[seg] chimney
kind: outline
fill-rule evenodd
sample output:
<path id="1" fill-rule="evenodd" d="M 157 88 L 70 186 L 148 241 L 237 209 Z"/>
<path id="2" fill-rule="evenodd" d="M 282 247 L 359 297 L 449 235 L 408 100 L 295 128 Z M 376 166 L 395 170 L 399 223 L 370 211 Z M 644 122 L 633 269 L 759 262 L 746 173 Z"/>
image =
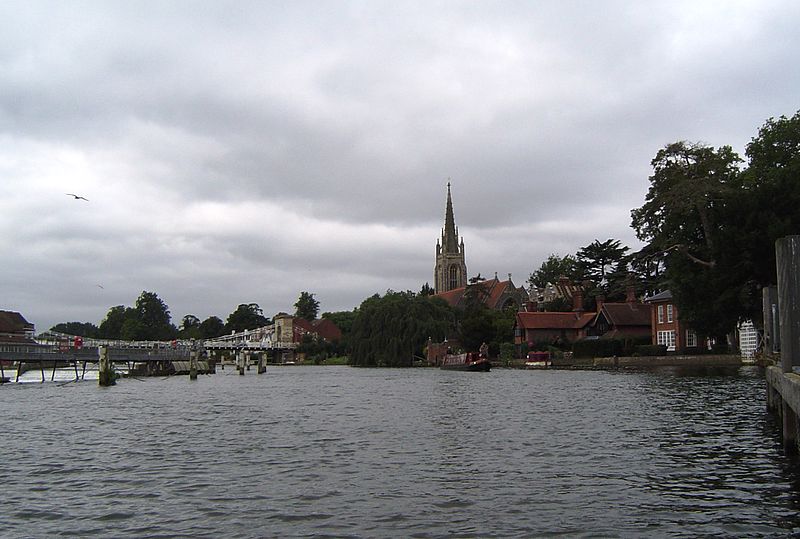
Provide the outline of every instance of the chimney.
<path id="1" fill-rule="evenodd" d="M 573 295 L 573 311 L 580 313 L 584 312 L 583 293 L 583 289 L 580 287 L 575 287 Z"/>
<path id="2" fill-rule="evenodd" d="M 601 294 L 596 296 L 596 302 L 597 310 L 598 314 L 601 311 L 605 301 L 605 296 Z"/>
<path id="3" fill-rule="evenodd" d="M 536 312 L 538 309 L 538 302 L 534 300 L 531 300 L 527 302 L 526 307 L 526 311 L 529 312 Z"/>
<path id="4" fill-rule="evenodd" d="M 635 287 L 631 284 L 629 284 L 626 288 L 626 303 L 633 303 L 637 302 L 637 300 L 635 292 Z"/>

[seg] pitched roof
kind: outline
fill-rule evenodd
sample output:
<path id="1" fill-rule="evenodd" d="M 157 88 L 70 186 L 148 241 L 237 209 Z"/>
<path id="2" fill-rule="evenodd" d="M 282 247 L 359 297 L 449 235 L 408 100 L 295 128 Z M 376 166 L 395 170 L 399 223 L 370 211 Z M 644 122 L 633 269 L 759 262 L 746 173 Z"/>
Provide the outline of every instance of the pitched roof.
<path id="1" fill-rule="evenodd" d="M 624 326 L 645 326 L 649 327 L 651 323 L 651 307 L 638 302 L 628 302 L 624 303 L 604 303 L 602 306 L 602 311 L 605 315 L 607 320 L 613 325 L 617 327 Z"/>
<path id="2" fill-rule="evenodd" d="M 582 329 L 592 321 L 596 315 L 595 313 L 563 312 L 519 312 L 516 314 L 519 327 L 526 329 Z"/>
<path id="3" fill-rule="evenodd" d="M 496 309 L 501 307 L 500 300 L 506 292 L 510 293 L 516 291 L 517 289 L 510 280 L 500 281 L 496 277 L 475 283 L 485 291 L 482 295 L 484 304 L 491 308 Z M 443 299 L 453 307 L 457 307 L 461 305 L 464 299 L 467 287 L 461 287 L 448 291 L 439 293 L 434 296 Z"/>
<path id="4" fill-rule="evenodd" d="M 669 300 L 673 297 L 670 290 L 666 290 L 645 299 L 644 302 L 647 303 L 662 301 Z"/>
<path id="5" fill-rule="evenodd" d="M 28 322 L 19 312 L 0 310 L 0 332 L 5 332 L 9 333 L 14 332 L 33 331 L 34 325 Z"/>

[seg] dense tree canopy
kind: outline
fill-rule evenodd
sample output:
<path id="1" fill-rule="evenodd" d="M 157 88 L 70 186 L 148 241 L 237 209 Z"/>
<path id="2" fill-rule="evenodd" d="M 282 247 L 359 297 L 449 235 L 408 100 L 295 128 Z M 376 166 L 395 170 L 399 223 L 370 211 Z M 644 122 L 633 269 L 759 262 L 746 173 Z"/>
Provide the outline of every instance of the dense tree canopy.
<path id="1" fill-rule="evenodd" d="M 270 322 L 264 315 L 258 304 L 253 303 L 247 304 L 240 304 L 235 311 L 228 316 L 225 326 L 227 332 L 240 332 L 247 330 L 255 329 L 266 325 Z"/>
<path id="2" fill-rule="evenodd" d="M 90 338 L 95 338 L 99 336 L 99 328 L 94 324 L 86 322 L 68 322 L 64 323 L 60 323 L 50 328 L 51 331 Z"/>
<path id="3" fill-rule="evenodd" d="M 303 290 L 294 306 L 296 308 L 295 316 L 311 321 L 316 319 L 319 312 L 319 301 L 314 298 L 315 295 Z"/>
<path id="4" fill-rule="evenodd" d="M 384 296 L 375 295 L 365 300 L 358 309 L 352 328 L 351 339 L 351 364 L 357 366 L 405 367 L 412 366 L 415 357 L 422 357 L 424 347 L 429 337 L 438 343 L 454 333 L 454 316 L 451 309 L 444 300 L 434 297 L 416 295 L 412 292 L 400 292 L 388 291 Z"/>
<path id="5" fill-rule="evenodd" d="M 226 333 L 225 325 L 219 317 L 215 316 L 211 316 L 199 324 L 200 335 L 202 339 L 209 339 L 221 336 Z"/>
<path id="6" fill-rule="evenodd" d="M 800 232 L 800 112 L 791 118 L 768 119 L 747 147 L 748 166 L 740 171 L 741 158 L 727 146 L 717 149 L 699 144 L 676 142 L 659 151 L 652 163 L 654 171 L 644 206 L 632 210 L 632 226 L 640 239 L 647 242 L 646 252 L 637 253 L 638 263 L 658 259 L 664 288 L 671 289 L 684 319 L 705 335 L 720 337 L 730 331 L 739 320 L 750 318 L 760 320 L 760 288 L 775 282 L 775 241 L 781 237 Z"/>

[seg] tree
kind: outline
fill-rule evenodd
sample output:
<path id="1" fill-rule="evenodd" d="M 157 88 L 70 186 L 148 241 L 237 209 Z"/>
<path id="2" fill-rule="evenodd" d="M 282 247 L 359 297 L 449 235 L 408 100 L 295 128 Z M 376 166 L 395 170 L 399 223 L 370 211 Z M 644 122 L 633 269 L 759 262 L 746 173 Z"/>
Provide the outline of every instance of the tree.
<path id="1" fill-rule="evenodd" d="M 235 311 L 228 316 L 225 326 L 227 332 L 240 332 L 257 328 L 262 327 L 268 324 L 268 319 L 264 317 L 261 309 L 258 304 L 254 303 L 248 304 L 240 304 Z"/>
<path id="2" fill-rule="evenodd" d="M 435 294 L 435 292 L 434 288 L 430 286 L 428 282 L 426 282 L 421 288 L 419 295 L 424 296 L 431 296 Z"/>
<path id="3" fill-rule="evenodd" d="M 294 305 L 296 309 L 295 316 L 311 321 L 316 319 L 319 311 L 319 302 L 314 298 L 314 294 L 310 294 L 309 292 L 303 291 Z"/>
<path id="4" fill-rule="evenodd" d="M 580 249 L 576 256 L 576 264 L 582 279 L 587 279 L 592 281 L 597 284 L 605 283 L 608 274 L 611 268 L 618 267 L 625 259 L 625 254 L 630 248 L 622 246 L 620 240 L 609 239 L 603 242 L 596 239 L 592 243 Z"/>
<path id="5" fill-rule="evenodd" d="M 200 320 L 194 315 L 189 314 L 184 316 L 179 329 L 178 336 L 183 339 L 198 339 L 202 338 L 200 327 Z"/>
<path id="6" fill-rule="evenodd" d="M 215 316 L 211 316 L 199 324 L 200 339 L 209 339 L 221 336 L 225 334 L 225 326 L 221 319 Z"/>
<path id="7" fill-rule="evenodd" d="M 136 314 L 136 318 L 139 323 L 137 331 L 138 339 L 149 340 L 167 340 L 175 338 L 177 334 L 177 330 L 171 322 L 170 313 L 168 307 L 155 293 L 143 291 L 137 299 L 135 307 Z"/>
<path id="8" fill-rule="evenodd" d="M 99 328 L 93 324 L 88 322 L 68 322 L 57 324 L 50 328 L 50 331 L 85 337 L 88 338 L 95 338 L 99 336 Z"/>
<path id="9" fill-rule="evenodd" d="M 403 367 L 412 366 L 414 357 L 421 357 L 428 337 L 437 342 L 454 333 L 454 315 L 448 304 L 440 298 L 416 295 L 412 292 L 395 292 L 390 290 L 383 296 L 375 295 L 363 301 L 357 311 L 350 337 L 351 341 L 351 364 L 357 366 Z"/>
<path id="10" fill-rule="evenodd" d="M 768 119 L 745 149 L 749 165 L 742 175 L 741 196 L 735 209 L 741 222 L 739 240 L 742 261 L 746 266 L 750 282 L 743 294 L 745 301 L 745 312 L 752 318 L 757 318 L 760 308 L 760 287 L 775 283 L 775 241 L 779 238 L 800 232 L 800 111 L 790 118 L 782 117 Z"/>
<path id="11" fill-rule="evenodd" d="M 99 326 L 99 337 L 106 339 L 122 339 L 122 328 L 126 320 L 136 316 L 134 309 L 123 305 L 119 305 L 110 308 L 106 316 Z"/>
<path id="12" fill-rule="evenodd" d="M 632 210 L 632 225 L 639 239 L 648 243 L 648 257 L 661 256 L 666 270 L 666 278 L 684 320 L 690 323 L 699 333 L 720 338 L 733 328 L 742 311 L 739 299 L 741 265 L 736 252 L 738 224 L 741 218 L 730 211 L 740 191 L 739 166 L 741 160 L 729 146 L 717 148 L 677 141 L 660 150 L 651 163 L 654 171 L 650 179 L 651 184 L 642 207 Z"/>
<path id="13" fill-rule="evenodd" d="M 659 151 L 651 163 L 655 172 L 650 178 L 651 184 L 642 207 L 632 210 L 632 226 L 640 240 L 648 242 L 657 250 L 664 252 L 675 252 L 697 264 L 706 267 L 713 267 L 716 263 L 717 236 L 719 232 L 720 214 L 724 210 L 726 198 L 735 191 L 741 158 L 728 146 L 716 148 L 681 141 L 668 145 Z"/>
<path id="14" fill-rule="evenodd" d="M 567 277 L 571 280 L 577 280 L 576 269 L 576 260 L 574 256 L 568 254 L 562 257 L 552 253 L 541 265 L 537 270 L 530 274 L 529 283 L 533 288 L 543 288 L 549 283 L 555 283 L 563 276 Z"/>

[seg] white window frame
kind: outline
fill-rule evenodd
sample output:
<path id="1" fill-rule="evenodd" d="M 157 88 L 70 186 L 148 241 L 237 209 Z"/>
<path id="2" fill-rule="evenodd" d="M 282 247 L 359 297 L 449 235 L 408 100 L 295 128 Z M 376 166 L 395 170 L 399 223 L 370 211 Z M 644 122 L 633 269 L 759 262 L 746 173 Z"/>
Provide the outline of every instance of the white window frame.
<path id="1" fill-rule="evenodd" d="M 657 331 L 657 344 L 666 346 L 668 351 L 675 351 L 675 330 L 666 330 L 664 331 Z"/>
<path id="2" fill-rule="evenodd" d="M 657 322 L 660 324 L 664 322 L 664 305 L 662 304 L 657 306 Z"/>
<path id="3" fill-rule="evenodd" d="M 673 320 L 673 305 L 671 304 L 667 304 L 667 322 L 672 324 Z"/>
<path id="4" fill-rule="evenodd" d="M 697 347 L 697 335 L 694 331 L 686 329 L 686 347 Z"/>

